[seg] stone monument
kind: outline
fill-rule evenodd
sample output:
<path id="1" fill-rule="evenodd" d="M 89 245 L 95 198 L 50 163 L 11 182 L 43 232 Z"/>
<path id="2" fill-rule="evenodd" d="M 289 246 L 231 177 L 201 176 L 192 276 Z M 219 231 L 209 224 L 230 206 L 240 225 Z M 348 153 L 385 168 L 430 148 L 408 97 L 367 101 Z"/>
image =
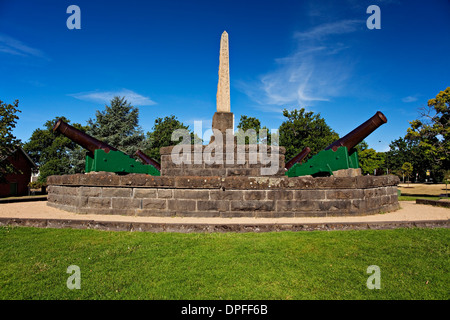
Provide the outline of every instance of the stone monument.
<path id="1" fill-rule="evenodd" d="M 231 139 L 224 139 L 218 144 L 218 136 L 213 136 L 209 145 L 183 145 L 189 152 L 180 164 L 174 161 L 174 148 L 180 145 L 160 148 L 161 160 L 160 175 L 156 176 L 148 174 L 116 174 L 112 172 L 98 172 L 82 174 L 51 176 L 47 179 L 48 187 L 48 205 L 57 208 L 78 213 L 109 214 L 141 216 L 218 217 L 250 217 L 259 218 L 363 215 L 391 211 L 399 208 L 397 193 L 398 177 L 390 175 L 383 176 L 339 175 L 335 174 L 325 177 L 314 177 L 310 175 L 290 177 L 286 175 L 285 148 L 280 146 L 269 146 L 262 144 L 236 145 L 233 134 Z M 217 109 L 213 116 L 212 129 L 223 136 L 234 129 L 234 117 L 230 107 L 230 83 L 228 34 L 223 32 L 220 43 L 219 76 L 217 91 Z M 223 161 L 208 161 L 207 155 Z M 269 169 L 273 172 L 264 176 L 264 169 Z"/>
<path id="2" fill-rule="evenodd" d="M 212 128 L 218 130 L 223 134 L 225 134 L 227 129 L 234 129 L 234 115 L 231 111 L 230 104 L 230 83 L 229 60 L 229 47 L 228 34 L 225 30 L 222 34 L 220 44 L 219 68 L 218 77 L 218 83 L 216 101 L 216 112 L 213 117 Z"/>

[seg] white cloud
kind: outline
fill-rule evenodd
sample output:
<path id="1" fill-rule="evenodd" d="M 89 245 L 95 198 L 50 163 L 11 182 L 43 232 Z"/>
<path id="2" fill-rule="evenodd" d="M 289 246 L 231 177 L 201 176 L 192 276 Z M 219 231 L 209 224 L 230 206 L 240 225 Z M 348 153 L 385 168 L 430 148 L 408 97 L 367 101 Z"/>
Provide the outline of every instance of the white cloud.
<path id="1" fill-rule="evenodd" d="M 16 39 L 6 35 L 0 33 L 0 52 L 17 56 L 28 57 L 26 56 L 31 56 L 35 57 L 42 58 L 49 60 L 47 56 L 40 50 L 29 46 L 22 42 Z"/>
<path id="2" fill-rule="evenodd" d="M 109 103 L 115 96 L 124 97 L 130 103 L 134 106 L 142 106 L 155 105 L 156 103 L 148 97 L 146 97 L 135 92 L 127 89 L 123 89 L 115 91 L 105 91 L 101 92 L 99 91 L 87 92 L 83 92 L 69 95 L 73 97 L 80 100 L 90 101 L 100 103 Z"/>
<path id="3" fill-rule="evenodd" d="M 338 22 L 322 24 L 309 30 L 295 33 L 294 38 L 298 43 L 298 49 L 288 56 L 275 59 L 278 68 L 261 76 L 251 84 L 240 81 L 236 82 L 236 86 L 243 92 L 260 105 L 266 107 L 261 111 L 280 111 L 289 105 L 296 104 L 302 107 L 310 107 L 315 101 L 329 101 L 333 98 L 344 95 L 348 84 L 348 80 L 351 76 L 354 63 L 349 55 L 340 54 L 350 47 L 344 43 L 325 39 L 329 36 L 357 31 L 360 24 L 365 26 L 364 21 L 356 20 L 346 20 Z M 276 108 L 269 108 L 270 104 Z"/>
<path id="4" fill-rule="evenodd" d="M 414 96 L 409 96 L 402 98 L 402 101 L 406 103 L 414 102 L 418 100 L 418 98 Z"/>
<path id="5" fill-rule="evenodd" d="M 331 35 L 350 33 L 356 31 L 360 27 L 365 25 L 365 21 L 361 20 L 344 20 L 330 23 L 325 23 L 315 27 L 309 30 L 295 33 L 294 37 L 300 40 L 311 40 L 309 39 L 319 40 Z"/>

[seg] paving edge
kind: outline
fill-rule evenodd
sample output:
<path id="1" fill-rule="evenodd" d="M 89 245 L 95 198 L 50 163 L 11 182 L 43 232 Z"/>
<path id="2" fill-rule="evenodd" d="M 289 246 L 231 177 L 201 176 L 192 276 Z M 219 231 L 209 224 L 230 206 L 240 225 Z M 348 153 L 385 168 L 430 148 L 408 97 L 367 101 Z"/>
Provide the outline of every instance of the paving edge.
<path id="1" fill-rule="evenodd" d="M 416 204 L 421 204 L 437 206 L 448 208 L 450 208 L 450 202 L 448 201 L 431 200 L 427 199 L 416 199 Z"/>
<path id="2" fill-rule="evenodd" d="M 130 231 L 153 232 L 203 233 L 220 232 L 234 232 L 238 233 L 247 232 L 268 232 L 291 231 L 323 231 L 346 230 L 379 230 L 403 228 L 449 228 L 450 224 L 450 220 L 392 221 L 370 222 L 341 222 L 319 223 L 279 223 L 239 224 L 228 224 L 224 223 L 212 224 L 176 223 L 127 222 L 117 221 L 109 221 L 57 219 L 8 218 L 3 216 L 0 220 L 0 226 L 19 226 L 45 228 L 54 228 L 89 229 L 111 231 Z"/>

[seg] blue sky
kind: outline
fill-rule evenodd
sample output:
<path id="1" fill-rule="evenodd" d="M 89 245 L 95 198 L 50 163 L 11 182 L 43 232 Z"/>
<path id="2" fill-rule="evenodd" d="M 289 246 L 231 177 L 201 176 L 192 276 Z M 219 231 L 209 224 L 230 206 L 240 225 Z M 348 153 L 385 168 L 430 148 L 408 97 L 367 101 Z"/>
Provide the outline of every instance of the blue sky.
<path id="1" fill-rule="evenodd" d="M 173 114 L 193 129 L 194 120 L 202 120 L 204 130 L 209 129 L 216 106 L 220 36 L 224 30 L 228 31 L 230 44 L 231 109 L 237 123 L 241 115 L 257 117 L 267 128 L 276 129 L 283 122 L 282 109 L 303 108 L 321 114 L 332 128 L 342 136 L 380 110 L 387 116 L 388 122 L 366 139 L 370 147 L 385 152 L 391 141 L 405 134 L 410 122 L 418 117 L 418 109 L 450 85 L 448 56 L 450 51 L 450 2 L 446 0 L 437 1 L 381 1 L 377 0 L 317 1 L 171 1 L 110 1 L 58 0 L 50 1 L 0 0 L 0 99 L 8 103 L 19 100 L 20 116 L 14 134 L 23 141 L 28 141 L 34 129 L 42 127 L 45 122 L 58 116 L 65 116 L 73 122 L 84 124 L 115 95 L 123 96 L 140 110 L 140 124 L 146 133 L 152 128 L 155 118 Z M 81 30 L 68 30 L 66 22 L 70 15 L 65 11 L 69 5 L 78 5 L 81 10 Z M 367 29 L 366 22 L 371 14 L 365 13 L 370 4 L 380 7 L 381 29 Z"/>

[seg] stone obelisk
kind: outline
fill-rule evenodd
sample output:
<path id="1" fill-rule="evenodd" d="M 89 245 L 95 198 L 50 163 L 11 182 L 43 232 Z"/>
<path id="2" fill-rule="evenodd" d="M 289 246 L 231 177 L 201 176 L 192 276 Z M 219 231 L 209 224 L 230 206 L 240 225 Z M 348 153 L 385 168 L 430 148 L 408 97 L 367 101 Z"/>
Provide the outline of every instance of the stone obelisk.
<path id="1" fill-rule="evenodd" d="M 225 30 L 221 35 L 220 49 L 219 64 L 218 83 L 216 100 L 217 106 L 217 112 L 230 112 L 230 86 L 229 63 L 229 53 L 228 34 Z"/>
<path id="2" fill-rule="evenodd" d="M 229 51 L 228 34 L 225 30 L 222 34 L 220 44 L 219 68 L 218 77 L 218 83 L 216 101 L 217 110 L 213 117 L 212 128 L 220 131 L 224 134 L 226 133 L 226 129 L 234 129 L 234 114 L 230 112 L 230 84 L 229 61 Z"/>

